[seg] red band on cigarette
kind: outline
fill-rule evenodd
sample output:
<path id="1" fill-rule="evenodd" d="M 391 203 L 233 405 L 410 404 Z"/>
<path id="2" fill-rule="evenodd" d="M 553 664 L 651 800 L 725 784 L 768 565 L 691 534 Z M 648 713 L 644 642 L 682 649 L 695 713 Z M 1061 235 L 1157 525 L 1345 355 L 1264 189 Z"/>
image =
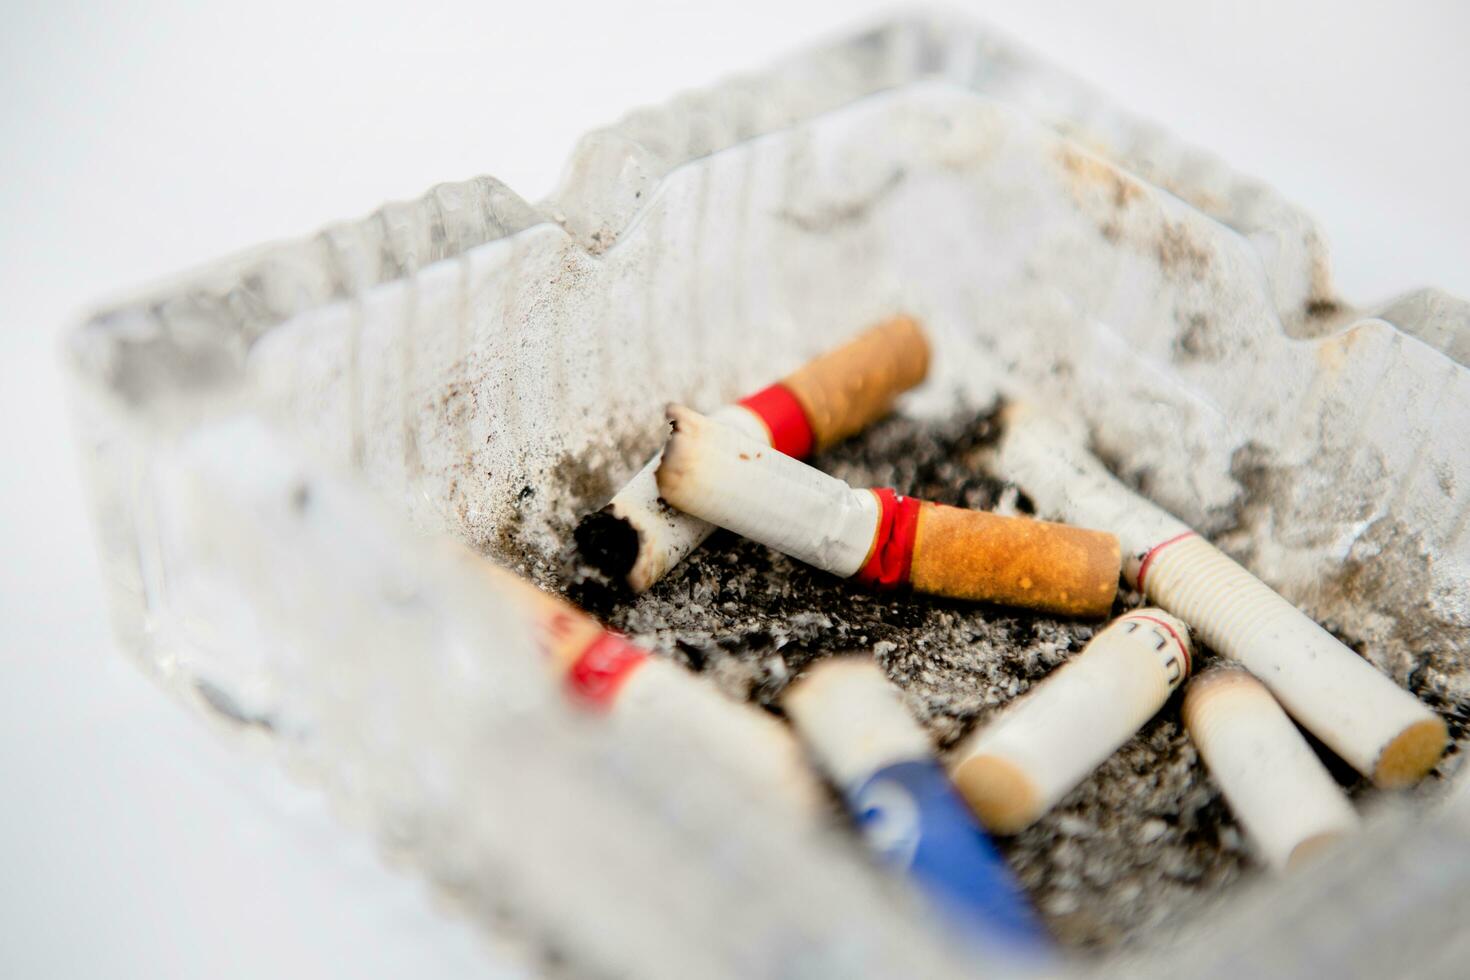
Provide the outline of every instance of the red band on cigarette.
<path id="1" fill-rule="evenodd" d="M 1193 531 L 1186 531 L 1155 546 L 1148 551 L 1140 563 L 1136 585 L 1139 592 L 1143 592 L 1145 576 L 1150 565 L 1159 552 L 1173 544 L 1197 534 Z"/>
<path id="2" fill-rule="evenodd" d="M 1176 642 L 1184 659 L 1186 675 L 1192 671 L 1192 657 L 1188 646 L 1170 624 L 1155 617 L 1140 613 L 1132 613 L 1127 618 L 1146 620 L 1163 628 Z"/>
<path id="3" fill-rule="evenodd" d="M 859 580 L 881 589 L 892 589 L 907 584 L 909 580 L 919 512 L 922 501 L 917 498 L 899 496 L 891 488 L 879 488 L 871 491 L 880 503 L 880 515 L 872 549 L 867 561 L 855 577 Z"/>
<path id="4" fill-rule="evenodd" d="M 800 403 L 789 389 L 779 382 L 741 400 L 739 404 L 756 415 L 770 432 L 772 448 L 796 459 L 803 459 L 811 453 L 814 443 L 814 434 L 809 421 Z"/>
<path id="5" fill-rule="evenodd" d="M 624 638 L 613 633 L 605 633 L 587 647 L 573 663 L 566 676 L 566 683 L 571 694 L 582 701 L 598 707 L 608 706 L 631 671 L 648 657 L 647 653 Z"/>

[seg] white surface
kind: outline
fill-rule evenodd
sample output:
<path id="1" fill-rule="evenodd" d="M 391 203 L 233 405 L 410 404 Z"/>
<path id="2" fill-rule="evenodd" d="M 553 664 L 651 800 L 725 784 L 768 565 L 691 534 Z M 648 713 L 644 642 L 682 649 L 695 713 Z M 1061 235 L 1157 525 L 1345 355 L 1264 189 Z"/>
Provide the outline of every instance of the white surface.
<path id="1" fill-rule="evenodd" d="M 290 235 L 420 192 L 436 181 L 490 172 L 530 199 L 548 191 L 575 136 L 631 107 L 763 62 L 879 8 L 869 3 L 743 3 L 738 13 L 688 4 L 491 5 L 341 4 L 336 10 L 274 0 L 215 9 L 165 2 L 84 10 L 72 4 L 12 4 L 0 11 L 0 263 L 6 288 L 0 331 L 0 547 L 0 783 L 7 793 L 0 815 L 1 976 L 461 975 L 492 970 L 472 930 L 433 911 L 418 884 L 381 868 L 364 841 L 334 827 L 315 795 L 292 788 L 268 763 L 230 747 L 170 703 L 111 649 L 61 398 L 55 351 L 58 331 L 96 297 L 271 237 Z M 1470 66 L 1459 54 L 1470 16 L 1461 5 L 1246 3 L 1210 10 L 1142 3 L 1070 6 L 1047 0 L 979 5 L 974 12 L 1184 137 L 1273 184 L 1322 220 L 1345 296 L 1365 302 L 1426 283 L 1470 296 L 1470 189 L 1464 182 Z"/>

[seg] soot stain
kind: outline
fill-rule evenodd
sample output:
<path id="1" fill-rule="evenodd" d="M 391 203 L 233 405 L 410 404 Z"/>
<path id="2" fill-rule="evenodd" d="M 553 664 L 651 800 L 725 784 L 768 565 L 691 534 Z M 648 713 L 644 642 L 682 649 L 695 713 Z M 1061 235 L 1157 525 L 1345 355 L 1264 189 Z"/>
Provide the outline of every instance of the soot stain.
<path id="1" fill-rule="evenodd" d="M 1155 243 L 1155 254 L 1161 268 L 1170 273 L 1183 273 L 1197 279 L 1204 277 L 1210 266 L 1210 254 L 1190 233 L 1186 226 L 1180 223 L 1166 221 Z"/>

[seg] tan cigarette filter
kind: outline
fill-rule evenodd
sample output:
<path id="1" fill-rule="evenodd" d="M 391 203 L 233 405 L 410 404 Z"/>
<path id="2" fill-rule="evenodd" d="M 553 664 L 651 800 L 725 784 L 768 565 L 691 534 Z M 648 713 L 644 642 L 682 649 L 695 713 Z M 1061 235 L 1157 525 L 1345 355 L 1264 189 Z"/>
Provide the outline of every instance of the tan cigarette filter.
<path id="1" fill-rule="evenodd" d="M 1195 678 L 1187 688 L 1182 712 L 1187 729 L 1230 806 L 1266 863 L 1280 872 L 1296 866 L 1333 841 L 1357 828 L 1359 821 L 1348 799 L 1266 687 L 1248 672 L 1238 669 L 1215 669 Z"/>
<path id="2" fill-rule="evenodd" d="M 888 413 L 899 395 L 923 381 L 927 373 L 931 356 L 928 341 L 916 320 L 906 316 L 896 316 L 865 331 L 846 344 L 807 363 L 781 382 L 799 402 L 813 432 L 815 449 L 819 451 L 858 432 Z"/>
<path id="3" fill-rule="evenodd" d="M 1079 653 L 967 739 L 951 761 L 952 779 L 983 824 L 994 833 L 1015 834 L 1033 824 L 1113 753 L 1159 710 L 1189 672 L 1193 652 L 1185 624 L 1160 609 L 1143 609 L 1126 614 L 1104 628 Z"/>
<path id="4" fill-rule="evenodd" d="M 1187 525 L 1117 481 L 1057 420 L 1030 406 L 1016 405 L 1008 413 L 999 455 L 1000 468 L 1037 502 L 1038 507 L 1065 520 L 1110 529 L 1118 535 L 1124 552 L 1123 577 L 1158 605 L 1185 620 L 1209 647 L 1243 665 L 1264 682 L 1291 715 L 1347 762 L 1382 788 L 1403 788 L 1419 780 L 1437 764 L 1448 744 L 1448 730 L 1440 717 L 1247 570 L 1191 530 Z"/>
<path id="5" fill-rule="evenodd" d="M 1121 561 L 1119 539 L 1109 533 L 1055 523 L 926 503 L 919 511 L 909 582 L 916 590 L 937 595 L 1043 609 L 1067 615 L 1093 618 L 1107 614 L 1117 593 Z"/>

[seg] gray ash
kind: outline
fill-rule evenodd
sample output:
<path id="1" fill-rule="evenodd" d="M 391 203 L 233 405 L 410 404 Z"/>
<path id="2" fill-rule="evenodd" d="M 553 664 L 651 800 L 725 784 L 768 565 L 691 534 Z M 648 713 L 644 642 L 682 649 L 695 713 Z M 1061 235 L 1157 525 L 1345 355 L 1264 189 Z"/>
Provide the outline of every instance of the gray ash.
<path id="1" fill-rule="evenodd" d="M 824 656 L 870 650 L 927 728 L 941 753 L 1084 646 L 1101 624 L 904 593 L 879 593 L 828 575 L 726 532 L 718 532 L 647 594 L 634 597 L 585 574 L 567 576 L 573 598 L 639 642 L 711 678 L 728 693 L 774 709 L 779 695 L 798 673 Z M 1074 947 L 1108 950 L 1133 944 L 1161 925 L 1177 921 L 1247 871 L 1243 838 L 1182 729 L 1177 698 L 1045 818 L 1021 834 L 999 842 L 1058 939 Z M 969 508 L 1030 510 L 1030 503 L 990 472 L 990 454 L 1000 431 L 996 411 L 933 423 L 893 416 L 814 460 L 817 466 L 857 486 L 892 486 L 902 493 Z M 1114 613 L 1139 604 L 1138 595 L 1121 595 Z"/>

